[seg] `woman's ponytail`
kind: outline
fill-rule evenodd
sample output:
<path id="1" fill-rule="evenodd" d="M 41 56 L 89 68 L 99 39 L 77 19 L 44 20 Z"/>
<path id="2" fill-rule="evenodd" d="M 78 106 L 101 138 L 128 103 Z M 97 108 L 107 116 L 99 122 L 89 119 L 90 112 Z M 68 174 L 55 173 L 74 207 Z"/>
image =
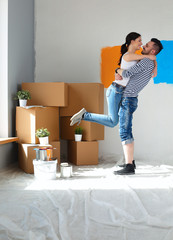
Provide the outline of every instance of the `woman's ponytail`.
<path id="1" fill-rule="evenodd" d="M 128 50 L 128 48 L 131 43 L 131 41 L 136 39 L 141 36 L 140 34 L 135 32 L 133 32 L 129 33 L 126 37 L 126 41 L 121 47 L 121 57 L 120 57 L 118 65 L 122 64 L 121 63 L 122 57 Z"/>
<path id="2" fill-rule="evenodd" d="M 128 50 L 127 44 L 125 42 L 121 47 L 121 57 L 120 57 L 118 65 L 122 64 L 121 63 L 122 57 Z"/>

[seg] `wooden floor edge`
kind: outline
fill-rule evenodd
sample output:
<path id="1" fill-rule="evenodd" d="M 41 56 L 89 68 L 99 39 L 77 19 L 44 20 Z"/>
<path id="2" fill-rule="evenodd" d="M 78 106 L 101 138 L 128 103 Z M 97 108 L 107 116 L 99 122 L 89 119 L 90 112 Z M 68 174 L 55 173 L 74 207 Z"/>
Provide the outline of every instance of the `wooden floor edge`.
<path id="1" fill-rule="evenodd" d="M 5 138 L 0 138 L 0 146 L 2 144 L 6 144 L 11 142 L 15 142 L 19 140 L 19 138 L 17 137 L 9 137 Z"/>

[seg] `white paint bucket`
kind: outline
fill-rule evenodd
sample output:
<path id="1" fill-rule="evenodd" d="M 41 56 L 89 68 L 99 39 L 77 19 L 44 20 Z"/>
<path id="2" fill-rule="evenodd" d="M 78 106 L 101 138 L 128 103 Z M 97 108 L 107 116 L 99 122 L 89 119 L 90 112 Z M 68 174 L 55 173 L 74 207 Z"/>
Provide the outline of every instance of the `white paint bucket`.
<path id="1" fill-rule="evenodd" d="M 60 166 L 61 177 L 63 178 L 67 178 L 72 177 L 72 166 L 67 163 L 61 163 Z"/>
<path id="2" fill-rule="evenodd" d="M 57 165 L 57 160 L 50 161 L 46 161 L 38 160 L 34 159 L 33 161 L 34 169 L 34 174 L 35 178 L 39 179 L 40 180 L 52 180 L 56 179 Z"/>

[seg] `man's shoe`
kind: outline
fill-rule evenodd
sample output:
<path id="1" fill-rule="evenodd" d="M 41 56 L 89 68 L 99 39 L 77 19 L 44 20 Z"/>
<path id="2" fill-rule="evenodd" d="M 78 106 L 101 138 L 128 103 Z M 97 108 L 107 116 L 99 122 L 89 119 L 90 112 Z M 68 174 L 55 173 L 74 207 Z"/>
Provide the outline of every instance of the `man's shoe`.
<path id="1" fill-rule="evenodd" d="M 70 126 L 72 126 L 76 123 L 79 122 L 79 124 L 82 119 L 83 114 L 87 111 L 86 110 L 85 108 L 82 108 L 79 112 L 73 115 L 70 120 L 71 121 Z"/>
<path id="2" fill-rule="evenodd" d="M 121 164 L 123 165 L 118 165 L 118 167 L 123 168 L 125 168 L 126 164 Z M 135 159 L 134 161 L 133 159 L 132 163 L 134 167 L 135 170 L 136 168 Z"/>
<path id="3" fill-rule="evenodd" d="M 114 171 L 114 174 L 117 175 L 130 175 L 135 174 L 135 172 L 133 164 L 126 164 L 126 165 L 123 169 L 118 171 Z"/>

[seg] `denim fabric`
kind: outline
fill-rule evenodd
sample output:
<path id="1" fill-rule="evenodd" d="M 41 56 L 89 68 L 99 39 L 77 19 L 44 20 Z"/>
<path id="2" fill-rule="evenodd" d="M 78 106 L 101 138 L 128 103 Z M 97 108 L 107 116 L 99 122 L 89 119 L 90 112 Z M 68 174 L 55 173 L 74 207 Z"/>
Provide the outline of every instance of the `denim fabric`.
<path id="1" fill-rule="evenodd" d="M 83 121 L 84 120 L 92 122 L 95 122 L 109 127 L 113 127 L 117 125 L 119 121 L 119 117 L 118 114 L 122 96 L 124 88 L 124 87 L 121 86 L 117 84 L 113 85 L 112 83 L 107 90 L 106 93 L 108 108 L 108 115 L 99 114 L 86 112 L 83 117 Z"/>
<path id="2" fill-rule="evenodd" d="M 123 144 L 128 144 L 133 142 L 134 140 L 132 132 L 132 124 L 133 114 L 137 108 L 138 104 L 138 100 L 137 97 L 122 97 L 121 105 L 119 111 L 119 132 L 122 143 Z"/>

